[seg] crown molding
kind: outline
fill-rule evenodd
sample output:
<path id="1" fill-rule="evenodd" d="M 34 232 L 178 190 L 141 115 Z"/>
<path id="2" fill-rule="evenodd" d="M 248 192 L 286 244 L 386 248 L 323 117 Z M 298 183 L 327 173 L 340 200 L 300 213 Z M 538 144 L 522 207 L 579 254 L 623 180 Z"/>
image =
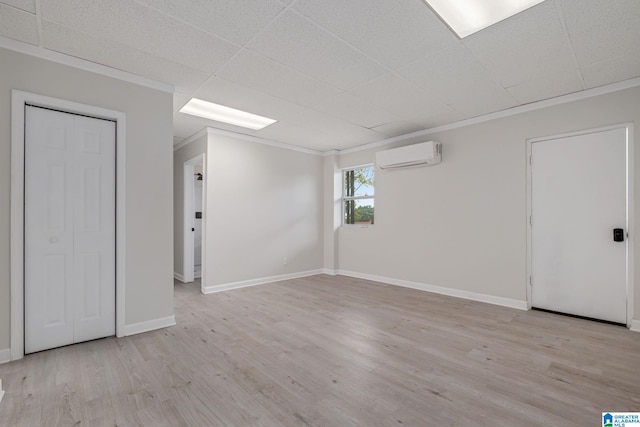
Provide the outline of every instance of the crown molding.
<path id="1" fill-rule="evenodd" d="M 210 127 L 205 127 L 190 137 L 173 146 L 175 151 L 189 144 L 205 135 L 221 135 L 235 138 L 247 141 L 279 148 L 303 153 L 318 156 L 323 156 L 326 154 L 320 151 L 297 146 L 266 139 L 250 135 L 243 134 L 231 131 Z"/>
<path id="2" fill-rule="evenodd" d="M 185 139 L 179 143 L 174 145 L 173 147 L 173 151 L 176 151 L 182 148 L 200 138 L 208 134 L 207 129 L 209 129 L 205 127 L 193 135 Z"/>
<path id="3" fill-rule="evenodd" d="M 0 47 L 9 50 L 79 69 L 145 87 L 173 94 L 174 92 L 174 86 L 121 70 L 54 51 L 9 38 L 4 36 L 0 36 Z"/>
<path id="4" fill-rule="evenodd" d="M 608 94 L 619 91 L 634 88 L 640 86 L 640 77 L 636 77 L 631 79 L 598 87 L 535 102 L 463 120 L 398 136 L 359 146 L 342 150 L 338 150 L 340 155 L 352 153 L 375 148 L 395 142 L 402 141 L 411 138 L 426 136 L 441 132 L 448 131 L 507 117 L 577 101 Z"/>
<path id="5" fill-rule="evenodd" d="M 208 134 L 214 134 L 232 137 L 248 141 L 270 146 L 283 149 L 300 152 L 302 153 L 319 156 L 323 156 L 323 152 L 311 149 L 289 144 L 279 142 L 258 137 L 234 132 L 211 127 L 207 127 Z"/>

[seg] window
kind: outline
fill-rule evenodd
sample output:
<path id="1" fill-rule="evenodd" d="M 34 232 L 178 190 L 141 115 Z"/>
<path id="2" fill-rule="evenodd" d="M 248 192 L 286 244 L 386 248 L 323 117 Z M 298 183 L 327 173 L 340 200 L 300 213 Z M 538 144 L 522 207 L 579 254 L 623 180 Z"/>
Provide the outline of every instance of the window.
<path id="1" fill-rule="evenodd" d="M 369 225 L 374 223 L 374 170 L 373 166 L 369 166 L 343 170 L 343 225 Z"/>

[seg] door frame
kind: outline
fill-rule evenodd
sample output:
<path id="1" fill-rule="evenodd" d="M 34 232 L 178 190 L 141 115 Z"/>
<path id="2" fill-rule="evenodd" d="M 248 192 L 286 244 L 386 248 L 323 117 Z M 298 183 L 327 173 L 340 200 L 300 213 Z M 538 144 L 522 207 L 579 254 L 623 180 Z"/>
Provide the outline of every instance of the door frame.
<path id="1" fill-rule="evenodd" d="M 189 283 L 194 281 L 195 246 L 194 241 L 194 235 L 191 229 L 194 225 L 193 213 L 195 209 L 194 197 L 195 187 L 194 177 L 196 164 L 202 164 L 203 171 L 202 212 L 201 275 L 201 291 L 204 292 L 206 281 L 206 219 L 207 181 L 206 154 L 203 153 L 184 162 L 183 191 L 183 282 Z"/>
<path id="2" fill-rule="evenodd" d="M 126 129 L 126 113 L 122 112 L 17 90 L 12 90 L 11 103 L 11 182 L 10 246 L 11 315 L 10 348 L 12 361 L 24 357 L 24 206 L 25 122 L 25 104 L 102 119 L 116 121 L 116 237 L 116 337 L 125 336 L 125 302 L 126 280 L 125 269 L 126 227 L 126 190 L 125 167 Z"/>
<path id="3" fill-rule="evenodd" d="M 528 309 L 532 308 L 531 278 L 532 274 L 532 226 L 531 222 L 532 208 L 532 147 L 533 143 L 600 132 L 617 129 L 626 129 L 627 133 L 626 152 L 627 159 L 626 168 L 626 195 L 627 211 L 626 228 L 627 232 L 626 245 L 626 263 L 627 317 L 626 324 L 628 328 L 632 327 L 634 294 L 634 258 L 633 254 L 634 236 L 634 150 L 633 123 L 621 123 L 600 127 L 587 129 L 542 137 L 531 138 L 526 140 L 527 195 L 527 207 L 525 220 L 527 225 L 527 268 L 525 282 Z"/>

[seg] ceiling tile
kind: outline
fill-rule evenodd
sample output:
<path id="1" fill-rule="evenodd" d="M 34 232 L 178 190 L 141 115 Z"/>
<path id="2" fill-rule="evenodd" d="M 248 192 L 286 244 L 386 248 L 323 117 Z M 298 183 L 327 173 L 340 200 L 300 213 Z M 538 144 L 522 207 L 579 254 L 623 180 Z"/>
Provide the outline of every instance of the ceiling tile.
<path id="1" fill-rule="evenodd" d="M 591 0 L 555 0 L 559 2 L 578 62 L 583 67 L 611 59 L 627 56 L 640 56 L 640 0 L 617 0 L 613 1 Z"/>
<path id="2" fill-rule="evenodd" d="M 224 123 L 178 112 L 174 112 L 173 118 L 174 136 L 185 138 L 189 137 L 200 131 L 206 127 L 211 127 L 248 135 L 255 134 L 253 130 Z"/>
<path id="3" fill-rule="evenodd" d="M 546 1 L 464 39 L 463 43 L 486 68 L 498 83 L 507 88 L 529 80 L 541 81 L 541 77 L 557 75 L 561 72 L 574 73 L 576 66 L 568 36 L 563 28 L 561 19 L 553 1 Z"/>
<path id="4" fill-rule="evenodd" d="M 334 97 L 328 99 L 313 107 L 314 109 L 342 119 L 366 128 L 371 128 L 391 122 L 400 120 L 400 118 L 386 111 L 352 95 L 347 93 L 343 93 Z"/>
<path id="5" fill-rule="evenodd" d="M 446 50 L 418 61 L 397 71 L 412 82 L 433 94 L 439 99 L 467 117 L 486 112 L 499 110 L 515 105 L 515 100 L 499 85 L 493 81 L 485 69 L 462 44 L 458 44 Z"/>
<path id="6" fill-rule="evenodd" d="M 381 125 L 371 129 L 388 137 L 394 137 L 418 131 L 425 129 L 426 128 L 415 123 L 408 122 L 404 121 L 397 121 Z"/>
<path id="7" fill-rule="evenodd" d="M 289 119 L 279 122 L 261 130 L 255 132 L 256 136 L 323 151 L 334 149 L 342 149 L 365 144 L 383 139 L 384 135 L 344 121 L 314 110 L 308 109 Z"/>
<path id="8" fill-rule="evenodd" d="M 176 91 L 173 95 L 173 111 L 176 112 L 180 109 L 192 98 L 191 94 L 187 94 L 178 92 Z"/>
<path id="9" fill-rule="evenodd" d="M 264 92 L 214 77 L 201 88 L 193 94 L 194 97 L 260 115 L 279 120 L 292 116 L 305 109 L 305 107 L 280 98 L 275 97 Z"/>
<path id="10" fill-rule="evenodd" d="M 142 2 L 163 12 L 234 43 L 243 44 L 247 42 L 263 29 L 279 13 L 284 9 L 285 5 L 278 0 L 263 0 L 259 1 L 251 0 L 193 0 L 180 2 L 169 0 L 141 0 Z"/>
<path id="11" fill-rule="evenodd" d="M 249 49 L 323 82 L 345 90 L 366 82 L 384 73 L 384 68 L 318 26 L 311 23 L 305 18 L 289 10 L 280 15 L 266 30 L 247 45 Z"/>
<path id="12" fill-rule="evenodd" d="M 36 16 L 32 14 L 25 12 L 3 4 L 0 4 L 0 35 L 4 36 L 24 42 L 37 45 L 38 43 L 38 38 Z"/>
<path id="13" fill-rule="evenodd" d="M 508 88 L 507 91 L 517 100 L 519 104 L 525 104 L 579 91 L 583 89 L 583 85 L 577 70 L 571 70 L 568 72 L 561 72 L 554 75 L 546 75 L 537 79 L 530 79 L 517 84 Z"/>
<path id="14" fill-rule="evenodd" d="M 340 93 L 340 90 L 327 85 L 280 64 L 249 51 L 243 50 L 223 67 L 215 76 L 234 83 L 252 88 L 292 102 L 304 106 L 312 106 L 325 99 Z"/>
<path id="15" fill-rule="evenodd" d="M 423 57 L 434 53 L 446 47 L 457 40 L 456 36 L 451 32 L 422 0 L 401 1 L 395 0 L 298 0 L 293 7 L 298 11 L 378 61 L 393 69 L 398 68 Z"/>
<path id="16" fill-rule="evenodd" d="M 632 78 L 640 77 L 640 55 L 628 55 L 614 59 L 590 65 L 585 67 L 581 70 L 586 87 L 591 88 Z"/>
<path id="17" fill-rule="evenodd" d="M 44 19 L 75 29 L 91 36 L 116 42 L 205 72 L 212 72 L 216 70 L 237 51 L 238 47 L 212 35 L 171 18 L 164 14 L 135 2 L 124 0 L 50 0 L 41 2 L 41 12 Z"/>
<path id="18" fill-rule="evenodd" d="M 447 124 L 470 117 L 472 115 L 466 114 L 466 115 L 449 107 L 448 108 L 436 111 L 426 114 L 418 111 L 413 115 L 406 118 L 410 122 L 420 126 L 421 129 L 427 129 L 442 125 Z"/>
<path id="19" fill-rule="evenodd" d="M 374 80 L 349 92 L 355 96 L 395 115 L 403 119 L 419 114 L 427 115 L 439 113 L 449 108 L 430 92 L 421 89 L 415 85 L 392 73 L 388 73 Z"/>
<path id="20" fill-rule="evenodd" d="M 0 0 L 0 4 L 4 4 L 9 5 L 27 12 L 34 13 L 34 15 L 36 11 L 35 4 L 35 0 Z"/>
<path id="21" fill-rule="evenodd" d="M 205 82 L 209 75 L 203 72 L 185 66 L 112 41 L 96 38 L 43 19 L 42 26 L 43 47 L 69 55 L 82 58 L 114 68 L 174 85 L 178 92 L 187 92 L 195 90 Z"/>

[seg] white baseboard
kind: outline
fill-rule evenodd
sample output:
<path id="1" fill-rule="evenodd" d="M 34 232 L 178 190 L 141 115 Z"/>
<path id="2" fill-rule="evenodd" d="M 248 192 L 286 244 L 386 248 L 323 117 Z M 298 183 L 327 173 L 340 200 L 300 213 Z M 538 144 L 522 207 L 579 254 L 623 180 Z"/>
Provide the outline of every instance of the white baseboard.
<path id="1" fill-rule="evenodd" d="M 125 325 L 124 335 L 128 336 L 168 327 L 176 325 L 175 317 L 174 315 L 165 317 L 137 323 Z"/>
<path id="2" fill-rule="evenodd" d="M 529 309 L 526 301 L 505 298 L 468 291 L 425 284 L 403 280 L 343 270 L 339 270 L 340 275 L 368 280 L 404 287 L 445 295 L 463 299 L 477 301 L 516 309 L 523 310 Z"/>
<path id="3" fill-rule="evenodd" d="M 9 348 L 5 349 L 0 349 L 0 364 L 2 364 L 7 363 L 11 361 L 11 349 Z"/>
<path id="4" fill-rule="evenodd" d="M 630 330 L 634 332 L 640 332 L 640 320 L 632 320 L 631 323 Z"/>
<path id="5" fill-rule="evenodd" d="M 183 283 L 185 283 L 184 277 L 183 275 L 176 272 L 174 272 L 174 278 L 179 281 Z"/>
<path id="6" fill-rule="evenodd" d="M 308 271 L 261 278 L 235 282 L 225 284 L 208 286 L 202 288 L 203 294 L 208 294 L 247 287 L 288 280 L 299 278 L 312 276 L 325 273 L 323 269 L 317 269 Z"/>
<path id="7" fill-rule="evenodd" d="M 337 270 L 325 268 L 322 270 L 322 274 L 324 274 L 328 275 L 335 276 L 339 274 Z"/>

